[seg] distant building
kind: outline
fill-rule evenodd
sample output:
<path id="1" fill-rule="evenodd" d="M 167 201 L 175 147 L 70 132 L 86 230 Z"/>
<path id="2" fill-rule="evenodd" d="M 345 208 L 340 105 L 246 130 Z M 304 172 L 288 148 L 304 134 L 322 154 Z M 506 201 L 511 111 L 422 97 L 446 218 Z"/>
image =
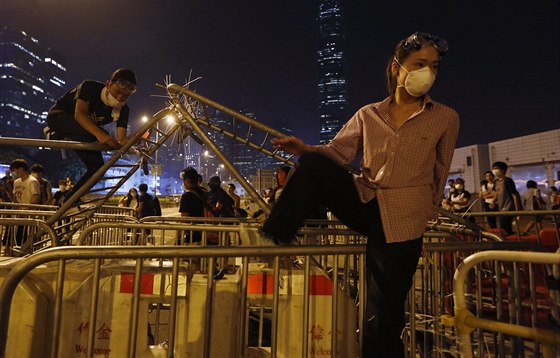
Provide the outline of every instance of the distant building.
<path id="1" fill-rule="evenodd" d="M 484 172 L 490 170 L 493 162 L 500 161 L 507 163 L 509 167 L 507 175 L 515 181 L 518 190 L 522 193 L 526 191 L 526 181 L 531 180 L 536 181 L 543 194 L 546 195 L 552 185 L 560 188 L 560 129 L 548 131 L 485 144 L 479 144 L 455 149 L 450 171 L 449 178 L 462 177 L 465 181 L 465 189 L 473 193 L 480 193 L 480 183 L 484 178 Z"/>
<path id="2" fill-rule="evenodd" d="M 320 32 L 320 43 L 318 53 L 318 67 L 319 80 L 318 85 L 320 125 L 320 135 L 319 144 L 327 144 L 342 127 L 347 120 L 347 99 L 346 68 L 344 50 L 345 43 L 342 8 L 342 0 L 319 0 L 319 8 L 318 21 Z"/>
<path id="3" fill-rule="evenodd" d="M 1 25 L 0 30 L 0 136 L 34 138 L 42 138 L 42 132 L 48 111 L 58 97 L 64 93 L 66 69 L 62 58 L 52 49 L 33 35 L 13 25 Z"/>

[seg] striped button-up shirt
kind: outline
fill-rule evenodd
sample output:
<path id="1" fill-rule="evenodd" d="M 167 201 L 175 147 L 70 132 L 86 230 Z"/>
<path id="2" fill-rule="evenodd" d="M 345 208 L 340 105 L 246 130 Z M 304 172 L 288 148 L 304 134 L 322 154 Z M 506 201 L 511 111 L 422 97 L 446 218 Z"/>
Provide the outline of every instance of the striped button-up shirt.
<path id="1" fill-rule="evenodd" d="M 333 159 L 343 165 L 350 164 L 356 157 L 361 155 L 361 174 L 354 178 L 362 202 L 366 203 L 377 196 L 387 243 L 412 240 L 421 236 L 428 220 L 433 218 L 440 204 L 454 151 L 459 128 L 459 117 L 456 111 L 425 96 L 421 108 L 398 128 L 393 125 L 389 113 L 389 105 L 394 97 L 389 97 L 383 101 L 364 106 L 349 120 L 329 144 L 316 146 L 315 150 Z"/>

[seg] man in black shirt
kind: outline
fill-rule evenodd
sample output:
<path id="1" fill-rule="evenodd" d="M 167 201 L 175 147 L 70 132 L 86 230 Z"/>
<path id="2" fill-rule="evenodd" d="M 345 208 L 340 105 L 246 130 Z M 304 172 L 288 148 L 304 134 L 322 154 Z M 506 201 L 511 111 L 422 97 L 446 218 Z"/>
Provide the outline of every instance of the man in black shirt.
<path id="1" fill-rule="evenodd" d="M 129 114 L 129 108 L 126 103 L 137 88 L 135 74 L 129 69 L 121 68 L 112 73 L 111 78 L 104 83 L 91 80 L 86 80 L 62 96 L 49 111 L 47 118 L 48 127 L 44 128 L 48 139 L 67 139 L 85 142 L 97 142 L 116 148 L 125 143 Z M 87 170 L 74 186 L 73 191 L 77 190 L 104 164 L 101 152 L 95 151 L 77 150 L 76 152 L 86 166 Z M 100 126 L 116 122 L 116 139 Z"/>
<path id="2" fill-rule="evenodd" d="M 182 217 L 205 217 L 205 208 L 209 207 L 207 203 L 207 192 L 199 186 L 198 173 L 193 167 L 188 167 L 181 172 L 181 177 L 185 191 L 181 197 L 179 211 Z M 201 242 L 201 231 L 192 231 L 190 232 L 186 232 L 184 240 L 186 243 L 195 242 Z M 181 238 L 178 244 L 182 244 Z"/>

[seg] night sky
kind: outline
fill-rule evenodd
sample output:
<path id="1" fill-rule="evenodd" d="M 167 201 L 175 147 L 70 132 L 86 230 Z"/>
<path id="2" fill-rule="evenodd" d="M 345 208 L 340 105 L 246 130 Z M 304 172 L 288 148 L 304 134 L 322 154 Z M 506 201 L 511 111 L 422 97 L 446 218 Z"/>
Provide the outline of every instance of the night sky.
<path id="1" fill-rule="evenodd" d="M 8 0 L 14 7 L 27 9 L 26 15 L 17 15 L 17 23 L 61 54 L 67 64 L 67 89 L 85 79 L 106 80 L 115 67 L 131 67 L 137 74 L 140 88 L 130 101 L 133 122 L 164 107 L 164 100 L 153 96 L 164 94 L 154 83 L 163 83 L 165 75 L 171 75 L 172 82 L 183 83 L 192 69 L 193 77 L 203 77 L 190 88 L 229 107 L 253 111 L 259 120 L 268 124 L 279 118 L 290 118 L 297 135 L 312 144 L 318 143 L 317 78 L 316 53 L 318 38 L 316 1 L 306 0 L 269 1 L 265 0 L 34 0 Z M 460 113 L 462 125 L 457 147 L 488 142 L 559 128 L 558 104 L 560 75 L 559 44 L 559 4 L 558 0 L 461 2 L 455 1 L 409 2 L 402 1 L 347 0 L 344 5 L 347 46 L 349 115 L 365 104 L 382 100 L 386 95 L 384 73 L 386 62 L 399 40 L 418 30 L 432 33 L 448 39 L 450 48 L 430 95 L 435 99 L 454 108 Z"/>

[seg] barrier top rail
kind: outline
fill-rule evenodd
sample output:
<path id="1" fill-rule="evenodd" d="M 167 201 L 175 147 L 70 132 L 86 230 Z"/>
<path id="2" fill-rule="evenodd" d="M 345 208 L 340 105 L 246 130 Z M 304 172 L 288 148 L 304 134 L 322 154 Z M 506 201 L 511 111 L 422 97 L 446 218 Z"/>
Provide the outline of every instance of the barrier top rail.
<path id="1" fill-rule="evenodd" d="M 471 255 L 464 260 L 459 266 L 454 274 L 453 295 L 455 306 L 455 314 L 459 335 L 462 357 L 472 357 L 469 333 L 476 328 L 482 328 L 489 330 L 536 340 L 546 345 L 560 346 L 560 333 L 536 328 L 523 327 L 511 324 L 493 321 L 476 317 L 468 310 L 466 300 L 465 283 L 469 270 L 480 263 L 488 261 L 502 261 L 556 265 L 560 265 L 560 253 L 545 253 L 525 252 L 520 256 L 518 252 L 500 251 L 483 251 Z"/>

